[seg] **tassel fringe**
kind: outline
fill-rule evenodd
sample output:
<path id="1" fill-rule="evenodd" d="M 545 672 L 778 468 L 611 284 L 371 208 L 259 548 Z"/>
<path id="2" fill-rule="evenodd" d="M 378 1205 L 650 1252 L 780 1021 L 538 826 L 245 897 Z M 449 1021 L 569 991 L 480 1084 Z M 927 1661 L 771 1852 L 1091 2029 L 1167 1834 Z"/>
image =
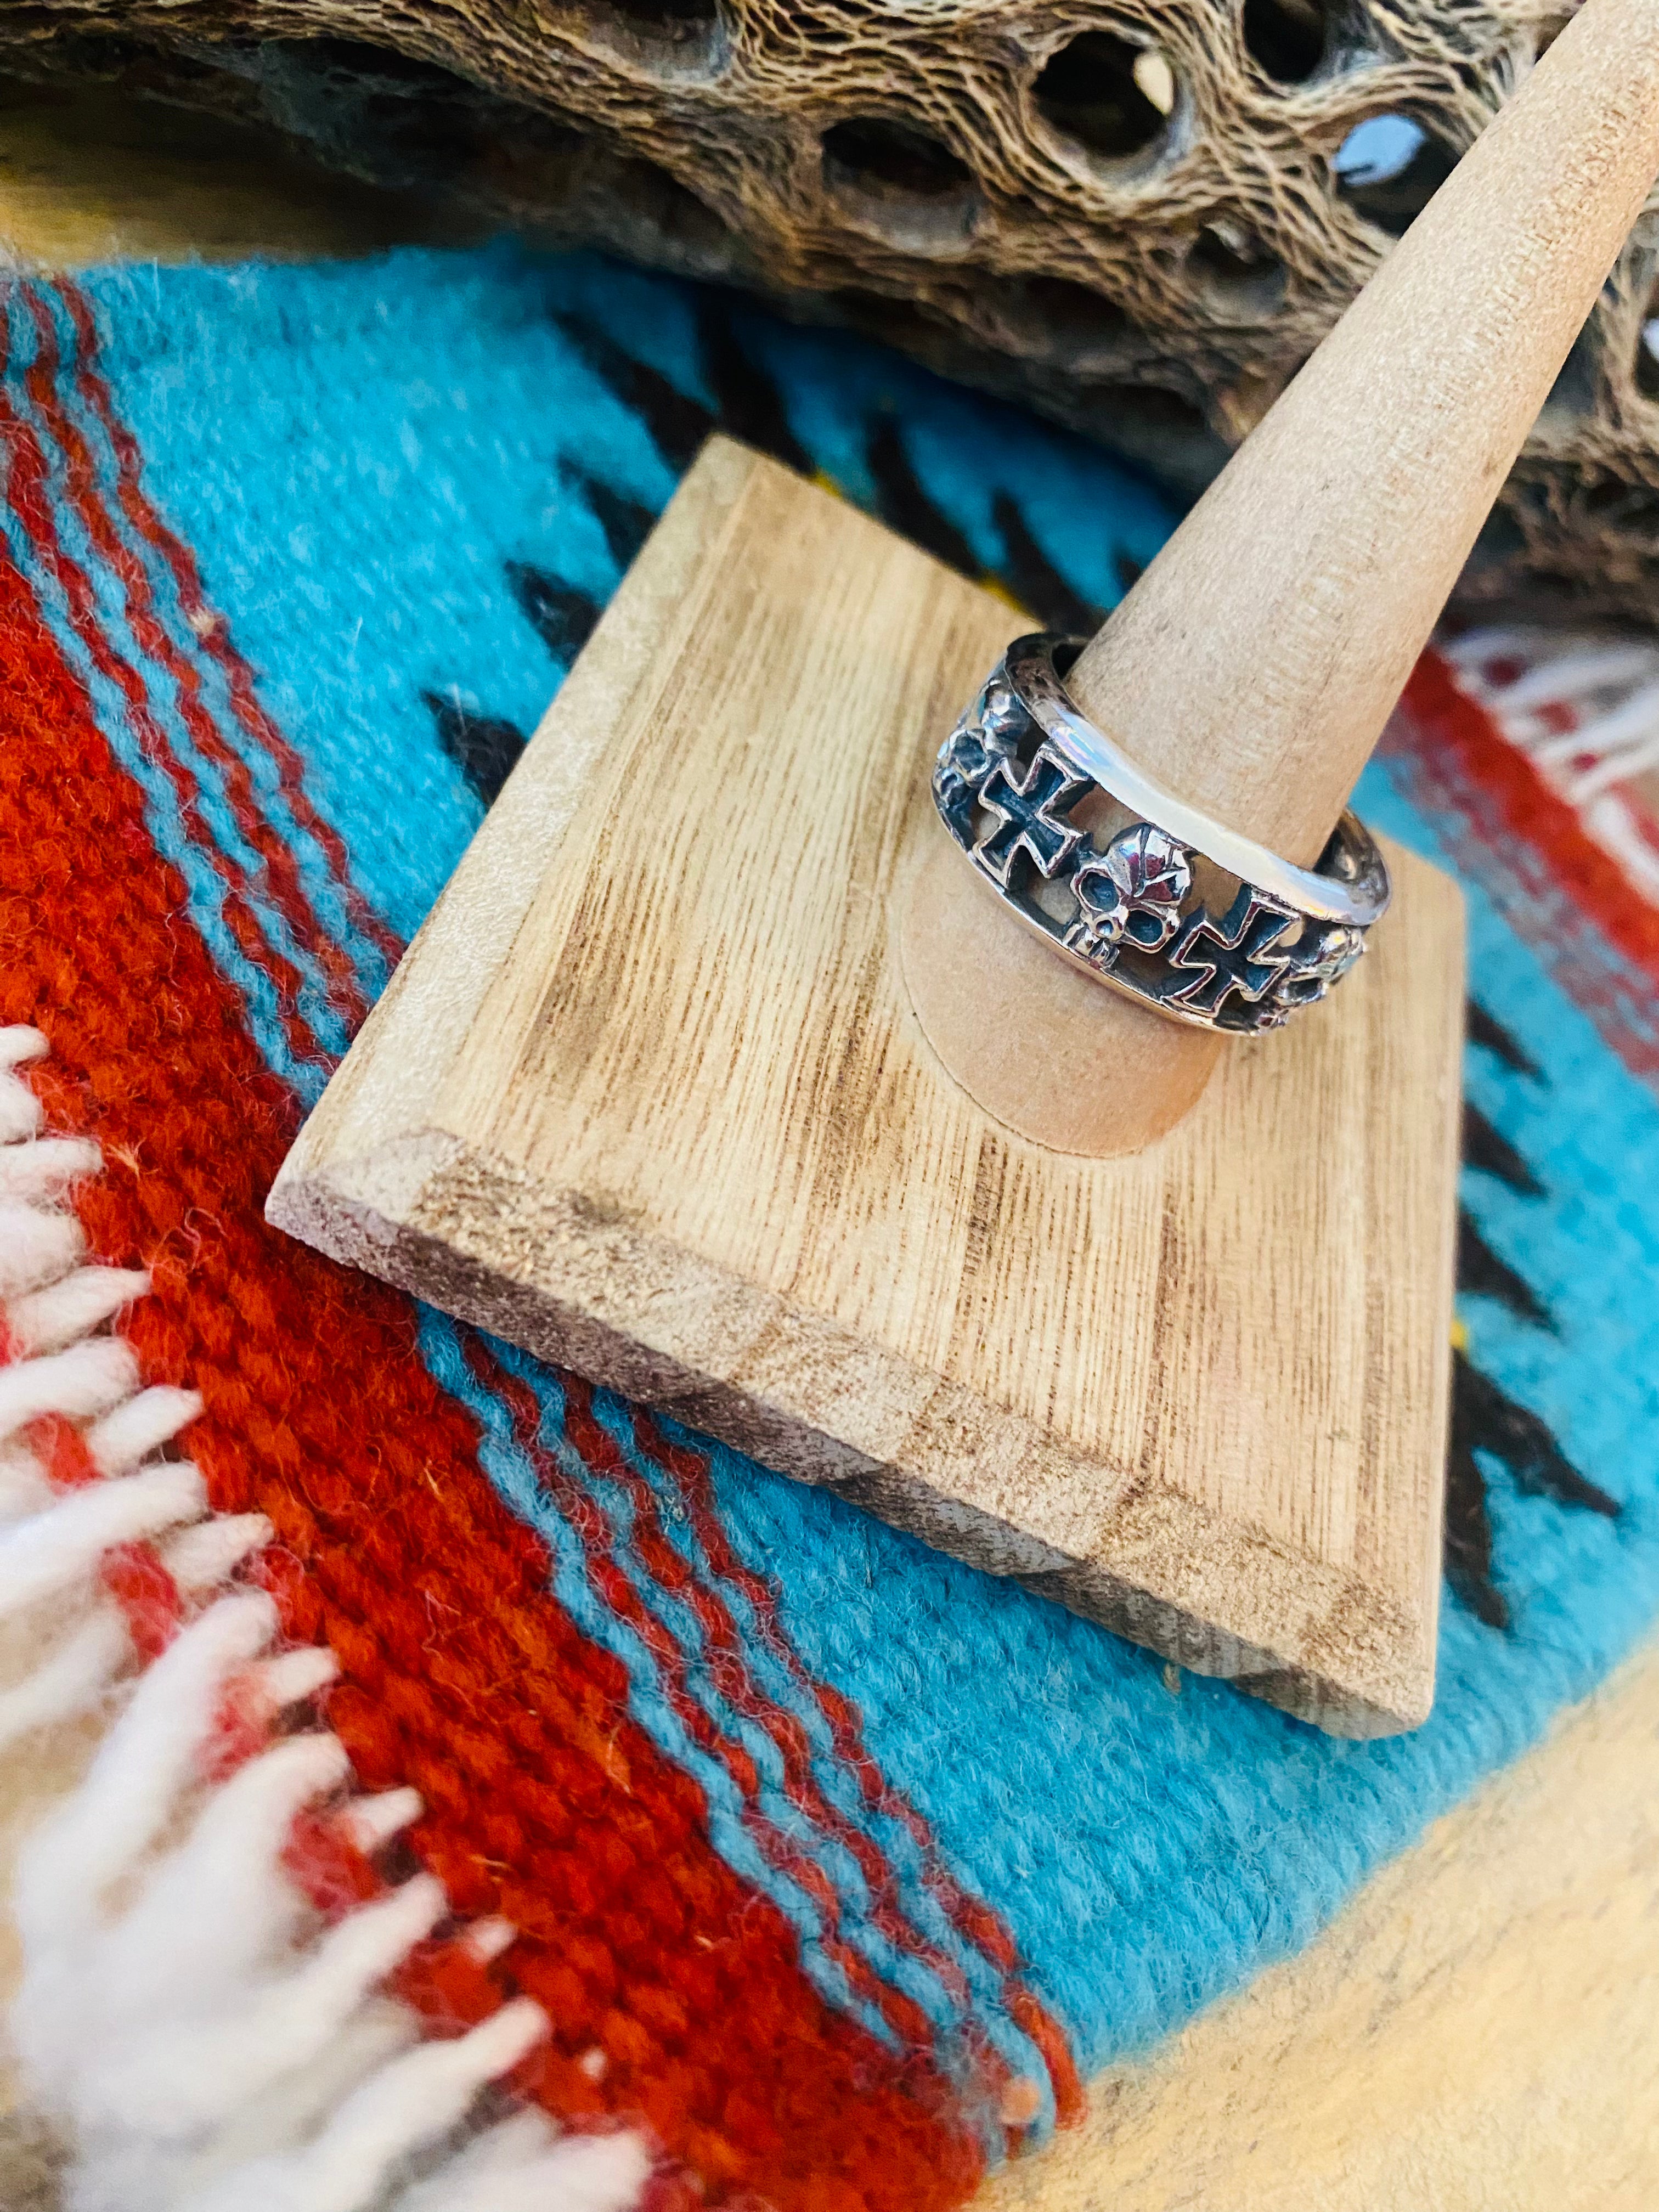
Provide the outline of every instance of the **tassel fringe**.
<path id="1" fill-rule="evenodd" d="M 70 2147 L 65 2203 L 78 2212 L 625 2212 L 647 2188 L 650 2159 L 635 2134 L 562 2137 L 534 2110 L 484 2123 L 480 2101 L 546 2034 L 546 2018 L 528 1999 L 504 2002 L 463 2034 L 430 2040 L 415 2011 L 385 1986 L 417 1954 L 447 1945 L 479 1967 L 513 1939 L 504 1922 L 450 1931 L 443 1890 L 424 1874 L 392 1885 L 370 1863 L 421 1810 L 414 1790 L 356 1795 L 339 1740 L 304 1723 L 303 1709 L 334 1672 L 325 1650 L 283 1647 L 272 1599 L 234 1577 L 271 1535 L 263 1516 L 210 1515 L 202 1477 L 175 1445 L 198 1407 L 191 1392 L 145 1386 L 112 1322 L 148 1289 L 143 1275 L 88 1264 L 67 1187 L 101 1167 L 95 1146 L 41 1133 L 40 1104 L 18 1071 L 47 1049 L 38 1030 L 0 1029 L 0 1750 L 86 1715 L 112 1717 L 82 1780 L 48 1813 L 21 1850 L 12 1899 L 24 1966 L 10 2021 L 13 2054 L 32 2100 Z M 365 1877 L 344 1909 L 325 1869 L 344 1857 Z"/>
<path id="2" fill-rule="evenodd" d="M 1479 629 L 1440 641 L 1440 649 L 1455 670 L 1460 688 L 1489 713 L 1502 734 L 1529 759 L 1545 781 L 1575 809 L 1588 835 L 1616 860 L 1636 891 L 1659 907 L 1659 640 L 1554 633 L 1536 629 Z"/>

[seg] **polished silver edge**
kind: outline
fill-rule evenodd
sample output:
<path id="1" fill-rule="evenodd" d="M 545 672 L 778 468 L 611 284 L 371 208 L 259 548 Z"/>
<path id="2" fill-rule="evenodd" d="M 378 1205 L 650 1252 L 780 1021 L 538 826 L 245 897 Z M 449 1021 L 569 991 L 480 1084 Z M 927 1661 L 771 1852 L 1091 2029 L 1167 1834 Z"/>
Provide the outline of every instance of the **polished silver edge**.
<path id="1" fill-rule="evenodd" d="M 1245 884 L 1315 920 L 1369 929 L 1387 910 L 1393 893 L 1387 866 L 1369 831 L 1351 810 L 1345 811 L 1337 832 L 1352 859 L 1356 878 L 1352 883 L 1285 861 L 1269 849 L 1223 827 L 1172 793 L 1126 755 L 1074 705 L 1053 664 L 1054 638 L 1035 633 L 1013 641 L 1001 669 L 1007 685 L 1051 743 L 1080 772 L 1140 817 L 1153 823 Z M 1075 965 L 1109 985 L 1112 979 L 1049 939 Z M 1126 985 L 1116 985 L 1124 996 L 1143 995 Z M 1179 1009 L 1162 1006 L 1159 1011 L 1180 1019 Z"/>

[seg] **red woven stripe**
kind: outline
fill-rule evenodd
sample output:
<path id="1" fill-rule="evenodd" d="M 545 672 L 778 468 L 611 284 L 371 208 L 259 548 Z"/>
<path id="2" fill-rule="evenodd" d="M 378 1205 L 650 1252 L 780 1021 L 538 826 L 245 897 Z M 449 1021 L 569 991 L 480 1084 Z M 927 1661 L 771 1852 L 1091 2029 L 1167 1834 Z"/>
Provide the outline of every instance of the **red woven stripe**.
<path id="1" fill-rule="evenodd" d="M 181 607 L 205 653 L 218 663 L 242 728 L 270 757 L 293 818 L 319 847 L 340 888 L 353 926 L 379 950 L 390 968 L 401 957 L 403 945 L 354 884 L 343 840 L 313 806 L 305 787 L 303 767 L 295 750 L 258 700 L 252 669 L 234 647 L 227 623 L 206 602 L 194 556 L 157 513 L 143 490 L 141 456 L 132 434 L 116 413 L 106 383 L 96 368 L 97 337 L 92 311 L 83 291 L 66 280 L 53 288 L 76 330 L 76 388 L 108 435 L 118 463 L 118 501 L 131 527 L 158 552 L 173 575 Z"/>
<path id="2" fill-rule="evenodd" d="M 856 1995 L 878 2008 L 897 2037 L 921 2048 L 931 2039 L 929 2022 L 914 2001 L 884 1984 L 839 1933 L 840 1899 L 821 1868 L 796 1849 L 757 1811 L 760 1779 L 744 1747 L 719 1732 L 687 1685 L 685 1656 L 675 1638 L 645 1607 L 609 1550 L 609 1533 L 593 1504 L 567 1480 L 556 1461 L 538 1442 L 539 1407 L 526 1385 L 507 1372 L 478 1339 L 468 1332 L 465 1353 L 480 1381 L 508 1407 L 517 1441 L 533 1463 L 542 1481 L 584 1541 L 590 1578 L 608 1607 L 634 1631 L 655 1659 L 667 1701 L 687 1735 L 700 1751 L 723 1765 L 753 1814 L 749 1825 L 763 1855 L 807 1895 L 823 1919 L 823 1949 L 840 1968 Z M 567 1431 L 587 1465 L 617 1475 L 622 1472 L 621 1455 L 592 1416 L 586 1387 L 571 1377 L 567 1382 Z M 728 1666 L 720 1686 L 732 1695 L 736 1688 Z M 647 1535 L 647 1563 L 655 1573 L 659 1565 Z M 758 1720 L 763 1718 L 751 1698 L 747 1708 Z"/>
<path id="3" fill-rule="evenodd" d="M 64 1415 L 49 1412 L 29 1424 L 25 1437 L 48 1480 L 55 1488 L 67 1491 L 101 1479 L 101 1472 L 93 1456 L 82 1429 Z"/>
<path id="4" fill-rule="evenodd" d="M 187 831 L 226 884 L 222 909 L 225 921 L 244 957 L 264 969 L 271 978 L 289 1048 L 298 1060 L 316 1060 L 318 1050 L 308 1025 L 298 1012 L 298 972 L 267 945 L 256 917 L 234 884 L 201 811 L 193 781 L 175 758 L 151 715 L 141 678 L 112 653 L 103 635 L 88 579 L 58 543 L 46 489 L 46 465 L 32 428 L 15 410 L 3 386 L 0 386 L 0 441 L 9 461 L 8 496 L 42 568 L 63 592 L 76 636 L 97 670 L 125 698 L 133 729 L 144 752 L 161 768 L 173 786 Z"/>
<path id="5" fill-rule="evenodd" d="M 793 1802 L 854 1856 L 871 1892 L 874 1922 L 894 1947 L 924 1961 L 960 2002 L 969 1995 L 962 1971 L 910 1923 L 900 1897 L 895 1871 L 875 1840 L 842 1814 L 823 1796 L 812 1772 L 811 1744 L 800 1723 L 758 1689 L 747 1667 L 742 1635 L 719 1594 L 701 1585 L 663 1526 L 654 1492 L 636 1473 L 593 1413 L 590 1389 L 574 1376 L 566 1382 L 567 1424 L 572 1440 L 588 1465 L 603 1471 L 626 1488 L 634 1510 L 634 1543 L 655 1580 L 696 1613 L 717 1686 L 738 1712 L 763 1729 L 777 1747 L 783 1766 L 785 1789 Z M 793 1670 L 811 1695 L 817 1688 L 798 1662 Z"/>
<path id="6" fill-rule="evenodd" d="M 183 1612 L 181 1595 L 173 1577 L 152 1546 L 143 1542 L 114 1546 L 105 1554 L 100 1575 L 105 1587 L 121 1608 L 135 1651 L 145 1662 L 154 1659 L 167 1648 L 181 1625 Z"/>
<path id="7" fill-rule="evenodd" d="M 112 1264 L 149 1266 L 155 1293 L 135 1307 L 128 1330 L 149 1378 L 198 1389 L 207 1408 L 188 1438 L 219 1510 L 266 1512 L 279 1540 L 263 1567 L 292 1634 L 325 1634 L 343 1670 L 328 1706 L 366 1788 L 413 1782 L 428 1808 L 411 1839 L 462 1912 L 502 1912 L 525 1932 L 506 1959 L 516 1983 L 548 2004 L 557 2033 L 533 2069 L 533 2087 L 556 2112 L 640 2113 L 704 2181 L 713 2201 L 745 2189 L 787 2212 L 942 2212 L 973 2186 L 981 2157 L 942 2085 L 923 2063 L 902 2065 L 818 1998 L 797 1966 L 793 1931 L 712 1852 L 700 1792 L 628 1718 L 622 1669 L 580 1637 L 549 1594 L 544 1548 L 501 1507 L 477 1468 L 471 1425 L 425 1373 L 405 1302 L 269 1231 L 259 1206 L 295 1126 L 291 1101 L 260 1064 L 237 999 L 186 921 L 185 886 L 149 847 L 139 792 L 119 770 L 14 571 L 0 568 L 0 937 L 12 951 L 0 982 L 0 1018 L 43 1027 L 54 1049 L 38 1078 L 53 1124 L 99 1139 L 108 1169 L 78 1194 L 92 1249 Z M 599 2081 L 578 2061 L 598 2047 L 607 2061 Z"/>
<path id="8" fill-rule="evenodd" d="M 672 1474 L 700 1543 L 714 1571 L 742 1591 L 768 1644 L 824 1714 L 839 1760 L 856 1778 L 871 1810 L 904 1825 L 920 1848 L 929 1886 L 954 1925 L 1003 1972 L 1004 1997 L 1010 2013 L 1042 2053 L 1050 2072 L 1060 2123 L 1069 2125 L 1081 2117 L 1085 2100 L 1065 2033 L 1017 1977 L 1018 1954 L 1012 1936 L 991 1907 L 962 1890 L 939 1858 L 936 1840 L 926 1819 L 888 1780 L 863 1743 L 861 1721 L 855 1706 L 805 1668 L 779 1616 L 775 1589 L 736 1555 L 714 1505 L 707 1455 L 671 1441 L 647 1410 L 635 1407 L 632 1419 L 640 1447 Z M 636 1485 L 635 1503 L 671 1551 L 647 1485 Z M 737 1637 L 723 1606 L 715 1617 L 716 1628 Z"/>
<path id="9" fill-rule="evenodd" d="M 1569 803 L 1551 790 L 1521 752 L 1503 737 L 1486 711 L 1460 690 L 1448 664 L 1431 651 L 1419 661 L 1384 745 L 1391 762 L 1431 811 L 1460 817 L 1474 834 L 1459 858 L 1633 1073 L 1650 1080 L 1659 1077 L 1659 912 L 1638 896 L 1612 857 L 1589 836 Z"/>
<path id="10" fill-rule="evenodd" d="M 690 1511 L 699 1540 L 716 1572 L 742 1590 L 770 1644 L 824 1712 L 840 1759 L 856 1778 L 871 1809 L 904 1824 L 928 1862 L 928 1880 L 953 1923 L 1006 1974 L 1016 1968 L 1018 1958 L 1012 1936 L 990 1907 L 963 1892 L 938 1859 L 937 1848 L 927 1821 L 888 1781 L 865 1747 L 858 1711 L 830 1684 L 818 1682 L 803 1666 L 778 1614 L 775 1591 L 764 1579 L 750 1570 L 733 1551 L 714 1507 L 706 1455 L 670 1441 L 647 1409 L 635 1408 L 633 1419 L 641 1446 L 672 1472 Z"/>
<path id="11" fill-rule="evenodd" d="M 291 852 L 264 817 L 247 767 L 222 734 L 204 699 L 198 672 L 179 654 L 157 615 L 145 568 L 121 541 L 105 506 L 96 465 L 80 430 L 59 398 L 56 324 L 33 289 L 24 288 L 40 341 L 36 358 L 24 376 L 24 386 L 63 458 L 66 489 L 92 546 L 122 586 L 128 623 L 141 649 L 175 681 L 180 715 L 198 750 L 220 770 L 233 818 L 264 871 L 264 889 L 299 943 L 319 964 L 337 1009 L 352 1029 L 358 1027 L 368 1011 L 349 959 L 316 922 Z M 234 866 L 227 856 L 220 863 L 226 870 Z"/>

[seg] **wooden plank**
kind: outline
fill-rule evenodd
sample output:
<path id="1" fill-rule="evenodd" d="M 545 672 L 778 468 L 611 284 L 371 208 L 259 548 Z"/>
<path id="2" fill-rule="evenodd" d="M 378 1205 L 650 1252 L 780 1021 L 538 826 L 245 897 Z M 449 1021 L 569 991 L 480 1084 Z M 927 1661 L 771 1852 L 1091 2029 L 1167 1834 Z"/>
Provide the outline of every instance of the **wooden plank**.
<path id="1" fill-rule="evenodd" d="M 1328 1003 L 1275 1037 L 1237 1043 L 1194 1112 L 1159 1145 L 1130 1159 L 1091 1160 L 1050 1152 L 1003 1128 L 944 1073 L 908 1005 L 891 916 L 908 873 L 945 848 L 926 790 L 930 752 L 1014 627 L 1006 606 L 788 471 L 717 440 L 692 471 L 281 1175 L 268 1210 L 279 1224 L 516 1340 L 678 1413 L 802 1480 L 830 1484 L 928 1540 L 1346 1734 L 1382 1733 L 1420 1721 L 1431 1696 L 1448 1367 L 1461 1001 L 1461 902 L 1445 878 L 1396 852 L 1399 896 L 1370 957 Z"/>

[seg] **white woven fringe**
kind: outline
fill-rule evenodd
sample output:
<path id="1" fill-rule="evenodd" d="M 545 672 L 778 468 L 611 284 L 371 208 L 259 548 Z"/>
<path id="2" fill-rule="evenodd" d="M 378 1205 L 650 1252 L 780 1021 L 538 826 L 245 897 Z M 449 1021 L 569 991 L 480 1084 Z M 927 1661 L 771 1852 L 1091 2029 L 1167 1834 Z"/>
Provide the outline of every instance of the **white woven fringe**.
<path id="1" fill-rule="evenodd" d="M 1634 778 L 1659 769 L 1659 640 L 1485 628 L 1439 641 L 1462 690 L 1486 709 L 1504 737 L 1527 756 L 1545 780 L 1577 813 L 1587 833 L 1612 856 L 1643 897 L 1659 906 L 1659 847 L 1652 825 L 1655 811 L 1633 805 L 1627 788 Z"/>
<path id="2" fill-rule="evenodd" d="M 420 1811 L 411 1790 L 355 1798 L 339 1740 L 315 1730 L 280 1735 L 217 1785 L 202 1780 L 202 1761 L 231 1686 L 276 1720 L 312 1695 L 333 1672 L 326 1651 L 280 1649 L 271 1600 L 227 1579 L 271 1534 L 262 1516 L 209 1516 L 202 1480 L 189 1462 L 161 1455 L 198 1408 L 190 1393 L 143 1387 L 130 1348 L 100 1328 L 147 1289 L 143 1276 L 82 1264 L 82 1238 L 64 1187 L 100 1166 L 94 1146 L 41 1135 L 40 1104 L 16 1070 L 47 1048 L 37 1030 L 0 1028 L 0 1310 L 10 1355 L 0 1375 L 0 1748 L 81 1713 L 113 1717 L 82 1783 L 52 1808 L 21 1850 L 13 1900 L 24 1966 L 10 2021 L 14 2058 L 34 2105 L 62 2130 L 72 2154 L 65 2203 L 75 2212 L 623 2212 L 638 2201 L 650 2163 L 637 2136 L 563 2137 L 537 2112 L 479 2126 L 477 2102 L 546 2032 L 540 2009 L 520 1999 L 455 2039 L 424 2041 L 415 2014 L 382 1992 L 383 1979 L 447 1914 L 440 1885 L 417 1875 L 326 1925 L 284 1875 L 281 1855 L 295 1815 L 309 1805 L 330 1808 L 360 1850 L 374 1850 Z M 185 1624 L 161 1655 L 139 1671 L 124 1619 L 99 1577 L 111 1546 L 155 1545 L 185 1598 Z M 79 1425 L 103 1480 L 64 1492 L 52 1487 L 26 1438 L 27 1425 L 49 1413 Z M 467 1939 L 486 1957 L 512 1938 L 504 1923 L 478 1923 Z"/>

